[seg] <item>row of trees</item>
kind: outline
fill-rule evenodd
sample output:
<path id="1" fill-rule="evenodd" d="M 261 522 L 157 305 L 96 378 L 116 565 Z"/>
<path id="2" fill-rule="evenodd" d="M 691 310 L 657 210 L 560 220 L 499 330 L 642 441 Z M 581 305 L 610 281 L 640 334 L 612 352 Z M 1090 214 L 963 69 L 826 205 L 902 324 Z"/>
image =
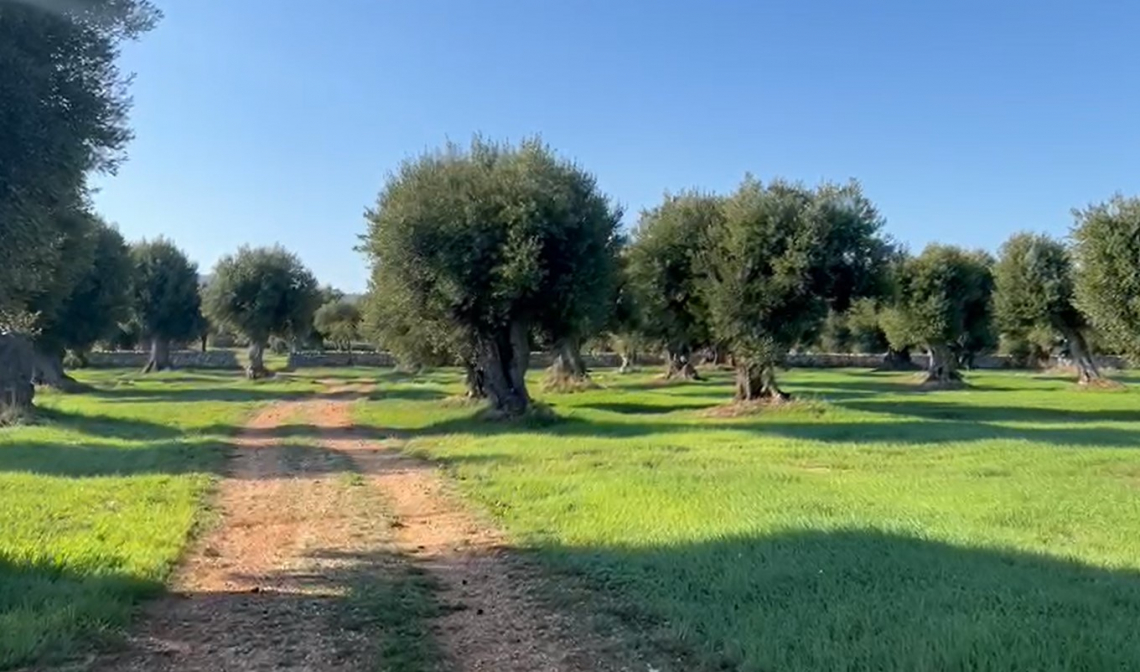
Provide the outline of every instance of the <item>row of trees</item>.
<path id="1" fill-rule="evenodd" d="M 1024 340 L 1044 333 L 1064 343 L 1083 384 L 1100 379 L 1088 345 L 1090 330 L 1112 351 L 1140 358 L 1140 208 L 1140 201 L 1120 197 L 1077 213 L 1072 246 L 1039 234 L 1016 234 L 998 255 L 933 244 L 917 255 L 909 254 L 884 235 L 884 220 L 856 182 L 807 186 L 778 180 L 765 184 L 748 175 L 731 195 L 682 192 L 643 212 L 630 240 L 619 229 L 621 210 L 599 190 L 592 175 L 533 140 L 514 146 L 476 139 L 469 147 L 452 145 L 408 161 L 388 180 L 368 218 L 363 247 L 374 269 L 364 315 L 365 330 L 406 360 L 425 364 L 455 361 L 465 366 L 470 396 L 487 397 L 494 408 L 509 416 L 524 412 L 531 401 L 523 378 L 532 346 L 554 352 L 554 380 L 585 378 L 580 351 L 583 341 L 604 333 L 620 349 L 656 348 L 667 354 L 669 378 L 696 378 L 696 352 L 710 352 L 735 367 L 737 400 L 784 399 L 775 377 L 789 350 L 817 341 L 838 323 L 861 348 L 886 352 L 888 365 L 907 366 L 914 347 L 928 352 L 927 384 L 954 385 L 973 355 L 994 347 L 998 334 Z"/>

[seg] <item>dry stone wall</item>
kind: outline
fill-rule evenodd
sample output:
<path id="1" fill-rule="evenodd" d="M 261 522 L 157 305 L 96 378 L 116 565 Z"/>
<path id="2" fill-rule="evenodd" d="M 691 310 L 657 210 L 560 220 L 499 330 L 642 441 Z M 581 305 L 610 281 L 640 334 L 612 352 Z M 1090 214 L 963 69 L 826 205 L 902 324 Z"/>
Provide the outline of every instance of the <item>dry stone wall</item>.
<path id="1" fill-rule="evenodd" d="M 224 350 L 202 351 L 171 351 L 171 363 L 175 368 L 200 369 L 237 370 L 242 368 L 234 351 Z M 143 368 L 149 360 L 149 353 L 144 351 L 109 351 L 90 353 L 87 358 L 88 366 L 94 368 Z"/>

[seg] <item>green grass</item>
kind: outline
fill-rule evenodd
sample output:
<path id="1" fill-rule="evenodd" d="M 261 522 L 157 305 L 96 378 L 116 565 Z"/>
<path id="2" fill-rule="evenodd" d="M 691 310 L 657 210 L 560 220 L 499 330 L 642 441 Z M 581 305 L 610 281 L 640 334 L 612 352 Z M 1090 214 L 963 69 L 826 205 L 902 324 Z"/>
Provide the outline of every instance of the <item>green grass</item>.
<path id="1" fill-rule="evenodd" d="M 360 404 L 358 421 L 377 435 L 396 432 L 411 438 L 409 449 L 445 464 L 468 494 L 498 518 L 520 544 L 532 549 L 554 572 L 588 582 L 632 628 L 710 668 L 759 670 L 1090 670 L 1135 668 L 1140 660 L 1140 418 L 1140 393 L 1078 391 L 1066 380 L 1023 374 L 979 373 L 968 391 L 916 392 L 907 375 L 841 371 L 798 371 L 785 376 L 785 386 L 811 402 L 736 420 L 711 417 L 702 411 L 725 402 L 731 389 L 724 375 L 702 383 L 660 387 L 648 376 L 598 375 L 602 390 L 543 397 L 563 419 L 551 422 L 491 423 L 473 420 L 474 409 L 437 401 L 458 390 L 454 373 L 384 381 L 373 403 Z"/>
<path id="2" fill-rule="evenodd" d="M 254 385 L 227 374 L 164 373 L 143 379 L 119 372 L 81 372 L 78 378 L 97 387 L 92 393 L 79 395 L 40 394 L 37 425 L 0 429 L 0 670 L 38 661 L 62 659 L 92 644 L 116 636 L 127 622 L 135 602 L 160 590 L 193 529 L 203 521 L 204 498 L 223 460 L 227 438 L 256 404 L 279 395 L 300 394 L 312 385 L 286 381 Z"/>

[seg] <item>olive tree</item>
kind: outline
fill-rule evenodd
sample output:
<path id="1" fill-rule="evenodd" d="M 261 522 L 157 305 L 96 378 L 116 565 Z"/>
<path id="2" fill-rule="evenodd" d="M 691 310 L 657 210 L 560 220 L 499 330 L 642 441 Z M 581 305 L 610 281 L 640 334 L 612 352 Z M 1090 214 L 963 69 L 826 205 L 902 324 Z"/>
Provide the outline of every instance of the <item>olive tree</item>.
<path id="1" fill-rule="evenodd" d="M 161 15 L 148 0 L 75 0 L 67 2 L 0 2 L 0 168 L 0 311 L 10 313 L 28 310 L 27 303 L 54 281 L 62 268 L 74 261 L 62 254 L 58 243 L 68 211 L 84 209 L 88 176 L 94 172 L 114 172 L 132 135 L 126 121 L 131 102 L 126 87 L 130 79 L 117 68 L 118 45 L 151 29 Z"/>
<path id="2" fill-rule="evenodd" d="M 699 377 L 693 361 L 694 351 L 710 342 L 708 309 L 700 289 L 696 260 L 709 229 L 723 221 L 722 198 L 691 191 L 667 196 L 662 204 L 642 212 L 628 252 L 628 281 L 641 318 L 640 331 L 646 338 L 659 344 L 667 356 L 667 378 L 695 379 Z"/>
<path id="3" fill-rule="evenodd" d="M 839 185 L 825 184 L 815 189 L 780 181 L 765 185 L 748 175 L 738 189 L 723 202 L 723 215 L 708 228 L 699 263 L 702 294 L 708 307 L 715 338 L 729 346 L 736 370 L 736 400 L 785 399 L 788 395 L 777 387 L 776 370 L 791 347 L 816 331 L 830 308 L 845 310 L 853 300 L 870 290 L 889 247 L 879 235 L 884 223 L 873 206 L 863 195 L 858 183 Z"/>
<path id="4" fill-rule="evenodd" d="M 1076 222 L 1072 231 L 1073 253 L 1075 265 L 1074 292 L 1076 305 L 1087 317 L 1106 345 L 1136 362 L 1140 362 L 1140 294 L 1140 198 L 1117 196 L 1106 202 L 1074 211 Z"/>
<path id="5" fill-rule="evenodd" d="M 360 327 L 362 319 L 361 311 L 356 304 L 343 300 L 338 300 L 321 305 L 314 314 L 313 321 L 316 330 L 322 338 L 332 343 L 337 347 L 351 353 L 353 343 L 360 339 Z"/>
<path id="6" fill-rule="evenodd" d="M 1062 243 L 1045 235 L 1018 232 L 1003 244 L 994 271 L 994 312 L 999 325 L 1004 332 L 1026 342 L 1033 330 L 1050 329 L 1065 340 L 1080 384 L 1087 385 L 1101 380 L 1101 375 L 1093 359 L 1084 333 L 1088 326 L 1084 317 L 1076 307 L 1072 262 L 1067 249 Z"/>
<path id="7" fill-rule="evenodd" d="M 934 244 L 926 247 L 921 255 L 907 259 L 899 270 L 895 300 L 886 318 L 887 334 L 893 344 L 906 342 L 924 345 L 930 355 L 926 383 L 932 385 L 951 385 L 961 380 L 959 351 L 974 343 L 986 340 L 991 329 L 991 300 L 993 281 L 988 255 L 978 252 L 968 252 L 956 247 Z"/>
<path id="8" fill-rule="evenodd" d="M 128 248 L 120 233 L 113 227 L 94 216 L 85 216 L 83 230 L 77 234 L 83 239 L 72 245 L 70 272 L 58 275 L 66 290 L 59 295 L 50 309 L 45 306 L 38 313 L 40 325 L 35 339 L 36 357 L 36 382 L 63 389 L 71 388 L 76 385 L 63 369 L 64 350 L 70 350 L 82 360 L 86 352 L 98 341 L 114 334 L 119 324 L 129 319 L 129 287 L 131 279 L 131 262 Z"/>
<path id="9" fill-rule="evenodd" d="M 233 330 L 249 340 L 248 378 L 262 378 L 269 374 L 264 365 L 264 352 L 271 337 L 286 339 L 307 333 L 311 328 L 320 297 L 317 281 L 296 255 L 279 246 L 256 248 L 243 246 L 234 254 L 222 257 L 215 266 L 203 298 L 204 313 L 211 322 Z"/>
<path id="10" fill-rule="evenodd" d="M 376 206 L 367 213 L 369 227 L 363 245 L 373 264 L 373 292 L 399 298 L 400 323 L 445 324 L 449 340 L 470 348 L 472 361 L 491 406 L 508 417 L 524 413 L 531 403 L 525 380 L 533 331 L 553 341 L 582 337 L 580 329 L 610 296 L 577 290 L 573 285 L 580 282 L 595 287 L 588 275 L 611 266 L 616 247 L 620 213 L 598 189 L 593 177 L 578 166 L 558 157 L 545 144 L 532 139 L 515 146 L 476 139 L 466 148 L 452 144 L 405 162 L 381 190 Z"/>
<path id="11" fill-rule="evenodd" d="M 180 249 L 167 239 L 160 237 L 150 241 L 141 241 L 132 245 L 130 250 L 131 264 L 130 299 L 132 318 L 142 338 L 150 343 L 150 356 L 143 373 L 171 369 L 170 348 L 171 342 L 184 341 L 197 337 L 200 326 L 201 304 L 197 268 Z"/>

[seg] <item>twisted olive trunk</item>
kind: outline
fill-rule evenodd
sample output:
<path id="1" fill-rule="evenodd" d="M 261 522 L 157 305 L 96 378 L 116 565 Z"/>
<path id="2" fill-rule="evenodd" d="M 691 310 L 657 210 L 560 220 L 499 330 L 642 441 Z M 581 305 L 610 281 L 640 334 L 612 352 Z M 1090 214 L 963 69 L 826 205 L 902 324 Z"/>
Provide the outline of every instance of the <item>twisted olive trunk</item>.
<path id="1" fill-rule="evenodd" d="M 771 365 L 755 364 L 751 365 L 737 365 L 736 370 L 736 400 L 741 402 L 766 400 L 775 401 L 786 401 L 791 399 L 791 395 L 779 389 L 776 380 L 775 367 Z"/>
<path id="2" fill-rule="evenodd" d="M 36 348 L 34 353 L 32 383 L 36 385 L 49 387 L 64 392 L 78 392 L 84 388 L 81 384 L 65 372 L 63 364 L 63 353 L 56 350 L 41 349 Z"/>
<path id="3" fill-rule="evenodd" d="M 700 376 L 692 362 L 690 349 L 686 348 L 670 349 L 667 354 L 667 368 L 666 379 L 701 380 Z"/>
<path id="4" fill-rule="evenodd" d="M 483 374 L 484 389 L 493 409 L 507 417 L 519 416 L 526 412 L 530 404 L 530 399 L 525 382 L 525 375 L 529 362 L 528 326 L 520 321 L 514 321 L 504 333 L 481 339 L 477 346 L 478 358 L 478 368 Z"/>
<path id="5" fill-rule="evenodd" d="M 548 371 L 548 382 L 554 386 L 571 385 L 588 381 L 589 374 L 581 355 L 579 338 L 573 337 L 566 337 L 558 341 L 556 345 L 556 353 L 553 361 Z"/>
<path id="6" fill-rule="evenodd" d="M 264 358 L 265 344 L 259 341 L 255 341 L 250 343 L 248 350 L 248 355 L 249 361 L 246 370 L 246 375 L 248 379 L 254 380 L 268 377 L 269 372 L 264 365 Z"/>
<path id="7" fill-rule="evenodd" d="M 926 377 L 923 384 L 934 385 L 953 385 L 962 381 L 958 368 L 958 358 L 948 345 L 942 343 L 928 344 L 929 360 Z"/>
<path id="8" fill-rule="evenodd" d="M 1079 385 L 1084 386 L 1095 384 L 1104 380 L 1091 354 L 1086 340 L 1082 332 L 1078 329 L 1065 325 L 1059 329 L 1068 344 L 1073 365 L 1077 372 Z"/>
<path id="9" fill-rule="evenodd" d="M 149 360 L 142 372 L 147 373 L 162 371 L 172 369 L 170 356 L 169 343 L 166 339 L 156 335 L 151 338 L 151 352 Z"/>
<path id="10" fill-rule="evenodd" d="M 473 361 L 464 359 L 463 364 L 465 373 L 466 397 L 470 399 L 483 399 L 487 397 L 485 386 L 484 374 Z"/>

